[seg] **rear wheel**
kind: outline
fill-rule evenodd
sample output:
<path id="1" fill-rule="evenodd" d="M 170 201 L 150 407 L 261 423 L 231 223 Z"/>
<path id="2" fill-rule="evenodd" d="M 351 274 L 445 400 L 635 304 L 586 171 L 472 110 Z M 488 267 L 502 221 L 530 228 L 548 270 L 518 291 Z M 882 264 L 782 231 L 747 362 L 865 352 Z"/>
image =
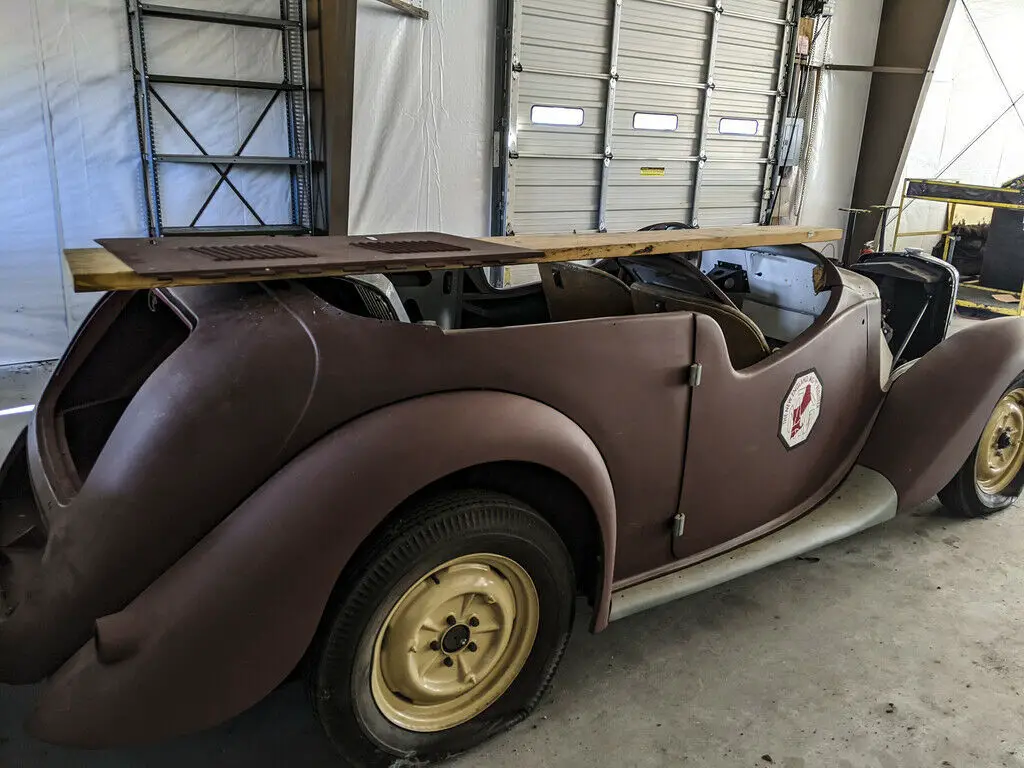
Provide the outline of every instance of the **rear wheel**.
<path id="1" fill-rule="evenodd" d="M 354 766 L 392 765 L 398 758 L 426 763 L 458 753 L 519 722 L 534 708 L 549 685 L 568 640 L 574 609 L 575 586 L 570 557 L 557 533 L 536 512 L 512 497 L 483 491 L 461 491 L 432 499 L 410 510 L 379 537 L 351 571 L 351 577 L 338 590 L 311 657 L 307 680 L 316 713 L 339 754 Z"/>
<path id="2" fill-rule="evenodd" d="M 1019 495 L 1024 484 L 1024 373 L 1007 389 L 996 405 L 973 452 L 955 477 L 939 494 L 940 501 L 949 509 L 964 516 L 975 517 L 1002 510 L 1012 505 Z"/>

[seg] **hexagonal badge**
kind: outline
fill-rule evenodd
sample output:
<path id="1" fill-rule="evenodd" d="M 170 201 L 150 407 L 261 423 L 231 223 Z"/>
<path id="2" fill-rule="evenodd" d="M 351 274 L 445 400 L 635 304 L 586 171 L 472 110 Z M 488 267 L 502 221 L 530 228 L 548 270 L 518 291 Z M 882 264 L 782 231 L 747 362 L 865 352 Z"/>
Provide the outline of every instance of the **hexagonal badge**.
<path id="1" fill-rule="evenodd" d="M 791 449 L 807 440 L 819 416 L 823 389 L 821 382 L 815 370 L 812 369 L 798 375 L 794 380 L 782 404 L 781 411 L 779 437 L 787 448 Z"/>

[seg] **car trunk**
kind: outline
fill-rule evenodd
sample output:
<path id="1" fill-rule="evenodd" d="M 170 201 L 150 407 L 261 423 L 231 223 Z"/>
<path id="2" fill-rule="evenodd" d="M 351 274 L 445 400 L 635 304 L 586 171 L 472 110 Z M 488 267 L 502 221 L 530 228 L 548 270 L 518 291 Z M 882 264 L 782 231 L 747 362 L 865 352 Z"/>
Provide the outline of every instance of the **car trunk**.
<path id="1" fill-rule="evenodd" d="M 107 441 L 132 399 L 150 376 L 188 337 L 191 327 L 182 314 L 158 292 L 136 292 L 132 294 L 108 297 L 98 310 L 96 320 L 88 324 L 89 332 L 79 336 L 44 394 L 37 417 L 40 440 L 46 447 L 44 462 L 55 491 L 62 501 L 67 501 L 81 488 Z"/>

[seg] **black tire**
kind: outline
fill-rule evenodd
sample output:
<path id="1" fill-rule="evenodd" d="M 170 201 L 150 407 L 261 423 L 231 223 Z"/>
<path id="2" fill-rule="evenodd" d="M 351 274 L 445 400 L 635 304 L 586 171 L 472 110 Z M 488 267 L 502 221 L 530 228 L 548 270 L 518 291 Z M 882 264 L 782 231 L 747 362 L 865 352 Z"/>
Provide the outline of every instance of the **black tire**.
<path id="1" fill-rule="evenodd" d="M 535 708 L 550 685 L 569 638 L 575 607 L 575 582 L 570 555 L 555 530 L 531 508 L 510 496 L 486 491 L 454 491 L 418 504 L 385 529 L 347 571 L 349 575 L 337 586 L 306 665 L 306 682 L 316 715 L 337 752 L 351 766 L 389 766 L 402 759 L 404 765 L 426 765 L 464 751 L 520 722 Z M 443 564 L 474 553 L 489 553 L 512 559 L 530 575 L 540 600 L 536 640 L 519 674 L 501 696 L 470 721 L 439 732 L 425 733 L 402 729 L 385 716 L 375 701 L 370 682 L 376 638 L 393 608 L 407 591 Z"/>
<path id="2" fill-rule="evenodd" d="M 984 435 L 975 446 L 968 458 L 954 477 L 938 494 L 940 502 L 949 510 L 961 516 L 970 518 L 986 516 L 1010 507 L 1018 498 L 1024 485 L 1024 469 L 1018 472 L 1011 482 L 998 493 L 987 493 L 979 486 L 976 474 L 976 464 Z M 1024 372 L 1013 381 L 1000 398 L 1000 402 L 1012 392 L 1024 388 Z"/>

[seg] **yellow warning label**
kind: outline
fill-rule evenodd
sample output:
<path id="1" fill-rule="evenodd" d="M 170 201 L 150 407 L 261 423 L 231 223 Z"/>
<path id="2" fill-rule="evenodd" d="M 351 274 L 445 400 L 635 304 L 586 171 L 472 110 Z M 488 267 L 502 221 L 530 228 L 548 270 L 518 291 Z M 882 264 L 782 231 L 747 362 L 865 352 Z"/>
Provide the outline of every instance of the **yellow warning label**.
<path id="1" fill-rule="evenodd" d="M 661 177 L 665 175 L 665 167 L 651 167 L 645 166 L 640 168 L 640 172 L 641 176 L 656 176 Z"/>

